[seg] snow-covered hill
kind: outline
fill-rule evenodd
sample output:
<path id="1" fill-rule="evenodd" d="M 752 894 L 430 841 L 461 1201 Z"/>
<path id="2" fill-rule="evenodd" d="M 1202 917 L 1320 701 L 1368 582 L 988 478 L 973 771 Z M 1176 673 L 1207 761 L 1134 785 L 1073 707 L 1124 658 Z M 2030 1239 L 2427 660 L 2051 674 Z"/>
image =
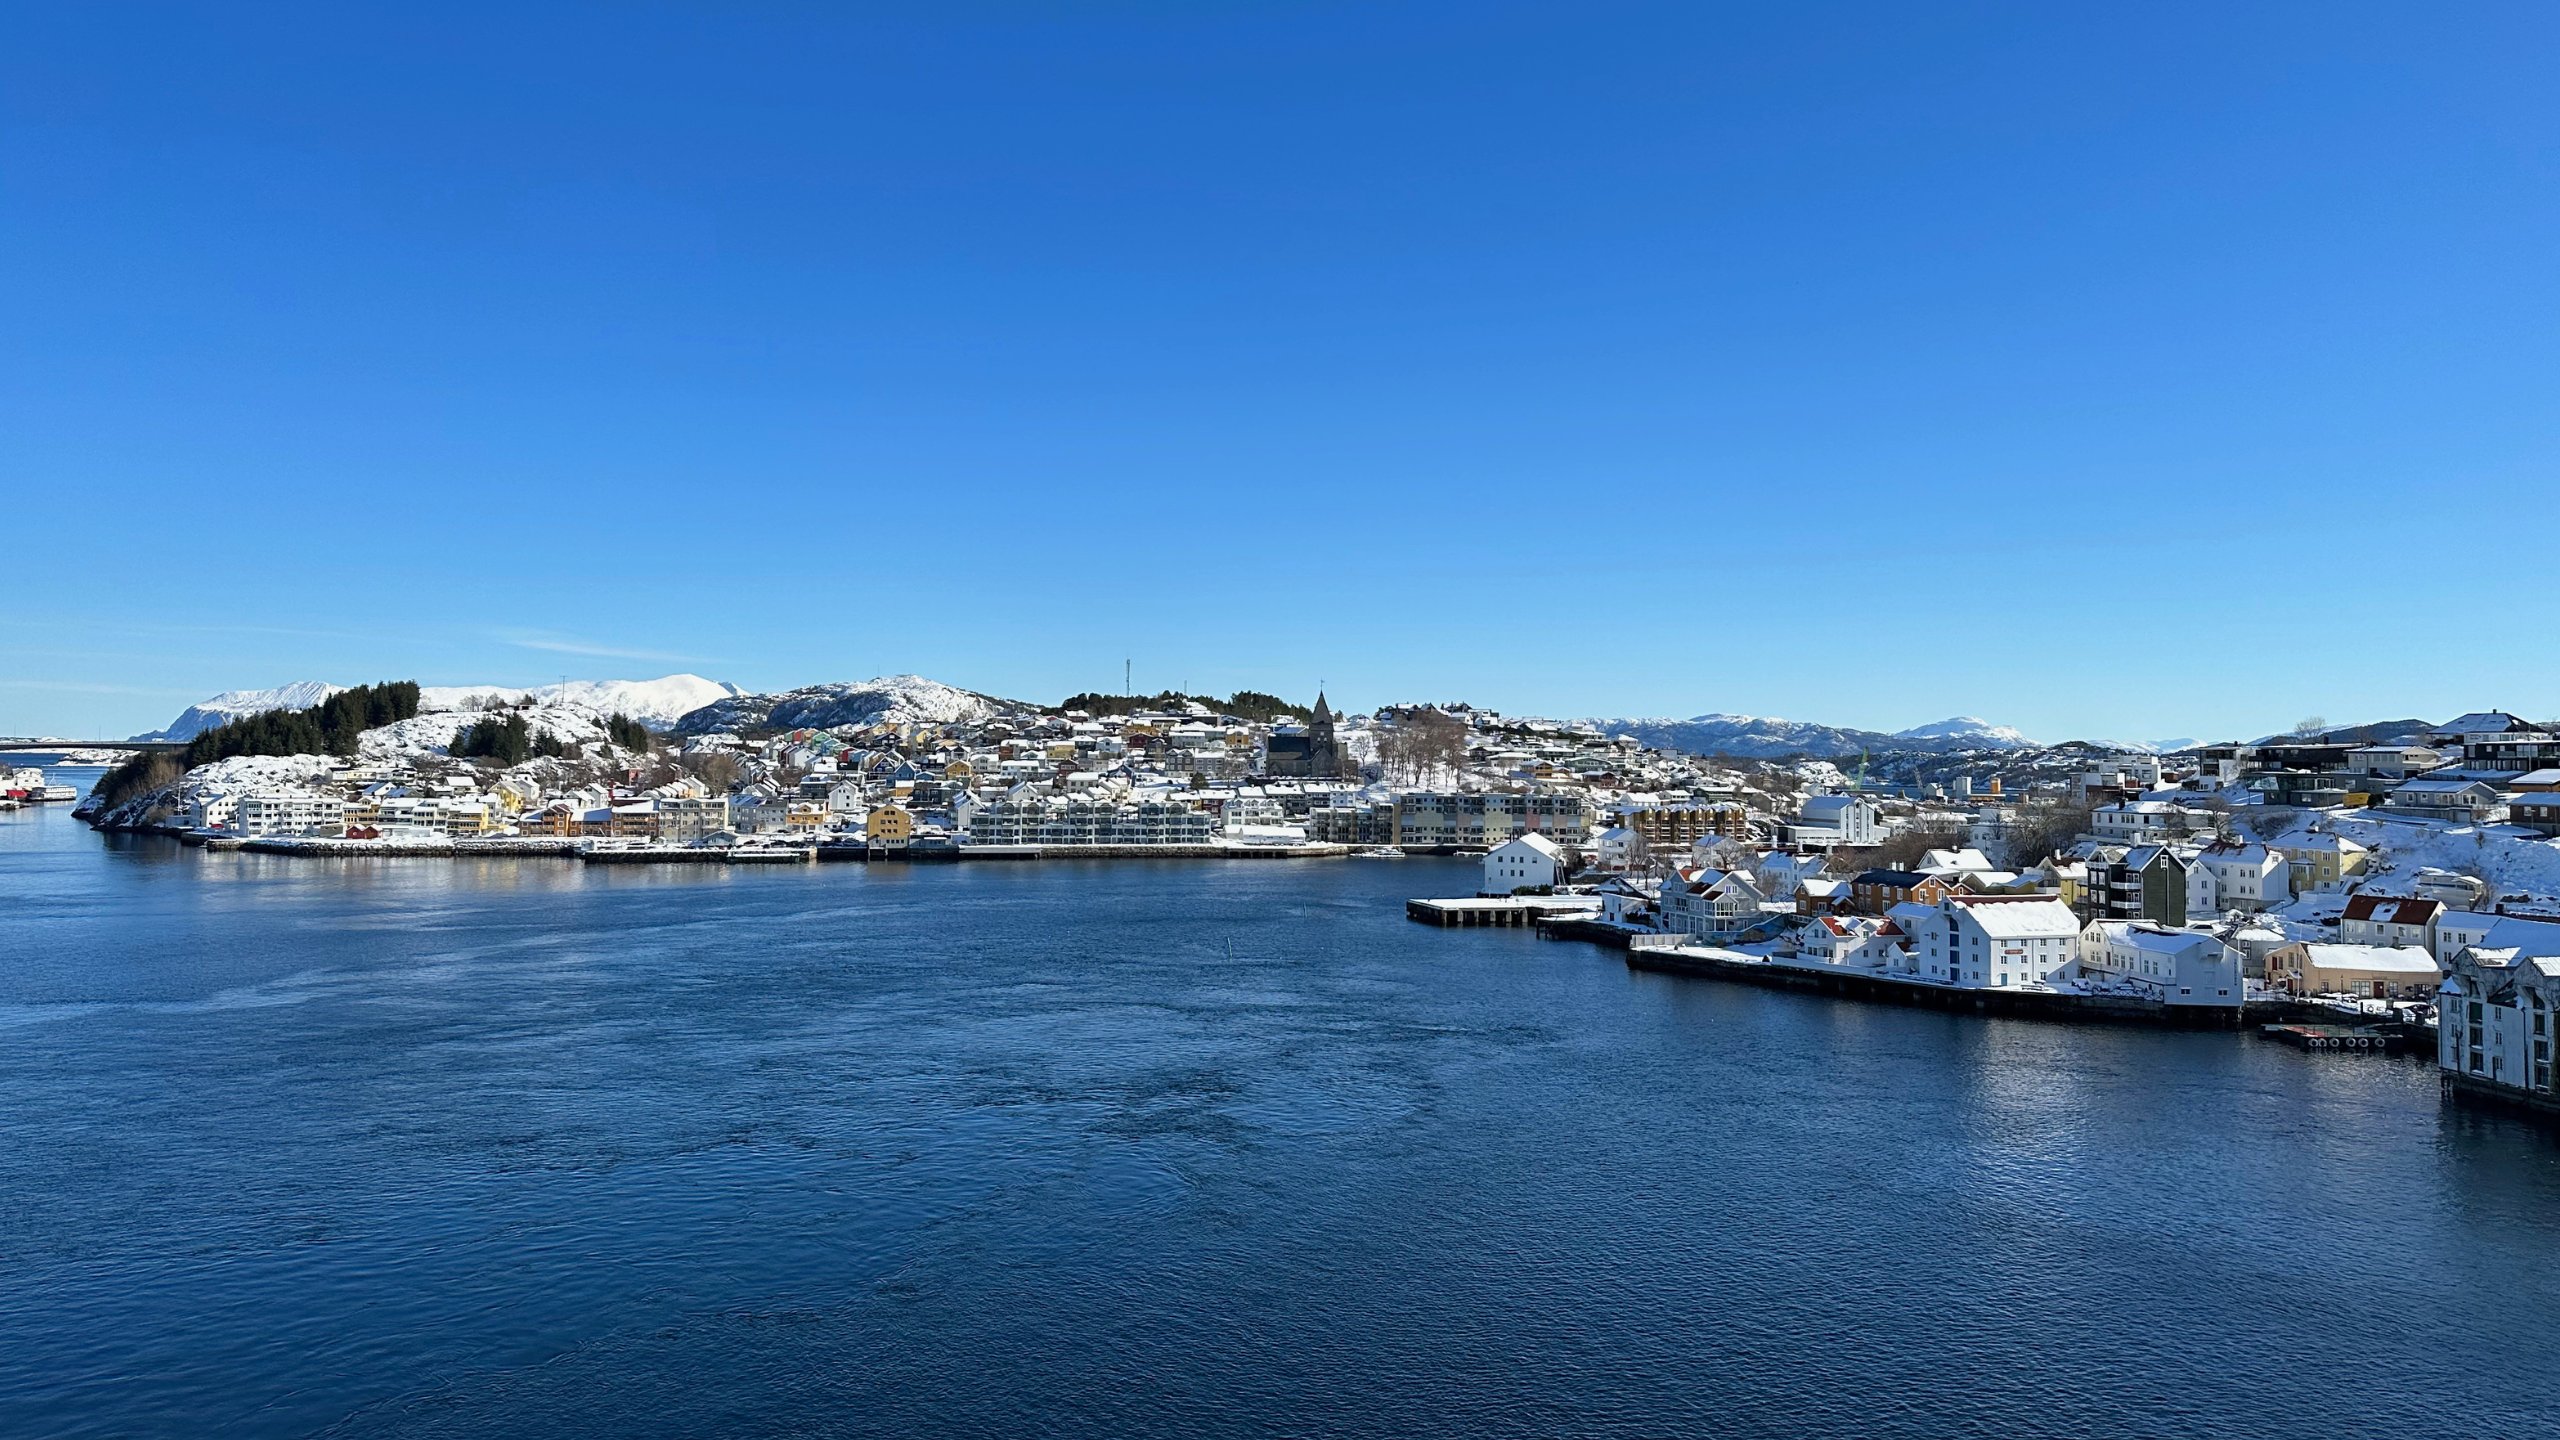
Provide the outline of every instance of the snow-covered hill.
<path id="1" fill-rule="evenodd" d="M 1948 741 L 1959 742 L 1971 748 L 2036 748 L 2036 743 L 2013 727 L 1992 724 L 1977 717 L 1960 716 L 1895 732 L 1894 738 L 1909 741 Z"/>
<path id="2" fill-rule="evenodd" d="M 680 718 L 673 727 L 676 734 L 691 735 L 747 729 L 819 729 L 887 723 L 968 723 L 992 718 L 1003 708 L 989 697 L 915 675 L 896 675 L 861 681 L 812 685 L 777 694 L 739 694 L 710 703 Z"/>
<path id="3" fill-rule="evenodd" d="M 443 686 L 421 688 L 421 713 L 488 709 L 491 703 L 513 705 L 529 701 L 536 705 L 580 708 L 601 716 L 622 713 L 654 729 L 664 729 L 689 712 L 742 693 L 735 686 L 690 674 L 676 674 L 652 680 L 573 681 L 527 688 L 496 686 Z"/>
<path id="4" fill-rule="evenodd" d="M 344 688 L 324 682 L 304 681 L 266 689 L 226 691 L 186 708 L 167 728 L 130 737 L 140 741 L 183 741 L 234 720 L 275 710 L 307 708 L 319 704 Z"/>
<path id="5" fill-rule="evenodd" d="M 446 752 L 462 730 L 486 716 L 478 707 L 427 711 L 413 718 L 364 732 L 359 739 L 359 756 L 367 760 L 414 759 Z M 532 738 L 549 738 L 581 746 L 598 745 L 607 739 L 601 714 L 585 705 L 535 703 L 507 709 L 507 714 L 524 717 Z"/>

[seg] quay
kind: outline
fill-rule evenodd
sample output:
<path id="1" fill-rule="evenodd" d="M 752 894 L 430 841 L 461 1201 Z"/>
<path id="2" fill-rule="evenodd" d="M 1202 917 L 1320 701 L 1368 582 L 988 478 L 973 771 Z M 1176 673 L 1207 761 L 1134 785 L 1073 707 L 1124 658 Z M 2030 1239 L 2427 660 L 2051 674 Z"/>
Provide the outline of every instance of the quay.
<path id="1" fill-rule="evenodd" d="M 1435 899 L 1411 899 L 1406 902 L 1407 919 L 1444 928 L 1488 926 L 1524 927 L 1565 916 L 1586 916 L 1596 911 L 1599 901 L 1587 896 L 1520 896 Z"/>
<path id="2" fill-rule="evenodd" d="M 1627 948 L 1626 963 L 1631 970 L 1820 993 L 1829 996 L 1963 1013 L 2081 1023 L 2140 1024 L 2178 1028 L 2235 1029 L 2241 1023 L 2239 1007 L 2173 1006 L 2128 996 L 2102 995 L 2046 989 L 2000 989 L 1951 986 L 1927 980 L 1823 966 L 1785 964 L 1761 957 L 1695 945 L 1642 943 L 1652 936 L 1641 936 Z"/>

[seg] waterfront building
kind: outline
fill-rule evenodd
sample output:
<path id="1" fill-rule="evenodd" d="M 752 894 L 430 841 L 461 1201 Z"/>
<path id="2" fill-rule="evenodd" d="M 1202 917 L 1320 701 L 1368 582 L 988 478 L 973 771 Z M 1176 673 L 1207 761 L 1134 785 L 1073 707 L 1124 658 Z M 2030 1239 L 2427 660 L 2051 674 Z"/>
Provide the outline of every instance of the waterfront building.
<path id="1" fill-rule="evenodd" d="M 730 829 L 729 803 L 726 796 L 663 796 L 656 803 L 658 838 L 667 843 L 694 845 Z"/>
<path id="2" fill-rule="evenodd" d="M 1018 845 L 1152 847 L 1213 844 L 1217 838 L 1215 818 L 1191 806 L 1168 800 L 1129 802 L 1103 798 L 1008 796 L 982 804 L 968 819 L 968 843 L 980 845 Z"/>
<path id="3" fill-rule="evenodd" d="M 2311 942 L 2295 942 L 2271 951 L 2266 960 L 2269 986 L 2297 995 L 2350 995 L 2362 998 L 2424 998 L 2436 989 L 2443 970 L 2430 952 L 2420 947 Z"/>
<path id="4" fill-rule="evenodd" d="M 346 803 L 337 797 L 302 791 L 262 791 L 242 795 L 236 803 L 230 827 L 236 833 L 249 836 L 336 836 L 344 834 Z"/>
<path id="5" fill-rule="evenodd" d="M 2056 899 L 1954 894 L 1923 910 L 1915 904 L 1895 908 L 1894 919 L 1915 938 L 1912 954 L 1920 977 L 1949 985 L 1976 988 L 2018 988 L 2069 979 L 2077 962 L 2082 921 Z"/>
<path id="6" fill-rule="evenodd" d="M 2560 1024 L 2560 924 L 2510 918 L 2493 927 L 2481 943 L 2466 947 L 2449 965 L 2437 993 L 2440 1069 L 2458 1089 L 2517 1099 L 2560 1113 L 2560 1087 L 2555 1087 L 2554 1031 Z"/>
<path id="7" fill-rule="evenodd" d="M 2240 1006 L 2245 993 L 2240 952 L 2212 935 L 2134 921 L 2094 920 L 2082 930 L 2077 960 L 2082 978 L 2130 986 L 2154 1001 L 2173 1006 Z"/>
<path id="8" fill-rule="evenodd" d="M 1517 836 L 1488 852 L 1484 859 L 1481 894 L 1506 897 L 1524 890 L 1551 890 L 1563 876 L 1568 862 L 1564 849 L 1544 835 L 1534 833 Z"/>
<path id="9" fill-rule="evenodd" d="M 1702 868 L 1678 869 L 1661 882 L 1657 895 L 1658 927 L 1665 932 L 1686 934 L 1710 941 L 1734 942 L 1760 930 L 1775 930 L 1791 907 L 1772 907 L 1748 874 Z"/>
<path id="10" fill-rule="evenodd" d="M 1521 792 L 1408 792 L 1396 798 L 1396 845 L 1420 848 L 1491 848 L 1521 833 L 1543 833 L 1565 845 L 1579 845 L 1587 839 L 1594 812 L 1588 800 L 1578 794 L 1549 790 Z"/>

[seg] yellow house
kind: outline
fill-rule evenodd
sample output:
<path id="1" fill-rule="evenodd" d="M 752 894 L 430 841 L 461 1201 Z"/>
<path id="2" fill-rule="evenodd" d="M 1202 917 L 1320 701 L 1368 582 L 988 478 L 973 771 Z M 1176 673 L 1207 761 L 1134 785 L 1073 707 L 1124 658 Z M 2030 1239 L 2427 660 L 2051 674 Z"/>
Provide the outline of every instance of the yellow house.
<path id="1" fill-rule="evenodd" d="M 975 768 L 967 759 L 956 759 L 943 769 L 945 778 L 957 781 L 973 778 L 976 773 Z"/>
<path id="2" fill-rule="evenodd" d="M 2333 834 L 2318 834 L 2299 837 L 2268 847 L 2287 861 L 2295 894 L 2337 890 L 2347 878 L 2364 873 L 2370 854 L 2365 846 Z"/>
<path id="3" fill-rule="evenodd" d="M 874 846 L 896 848 L 905 846 L 913 840 L 915 828 L 915 815 L 903 807 L 892 804 L 875 807 L 868 812 L 866 819 L 867 843 Z"/>

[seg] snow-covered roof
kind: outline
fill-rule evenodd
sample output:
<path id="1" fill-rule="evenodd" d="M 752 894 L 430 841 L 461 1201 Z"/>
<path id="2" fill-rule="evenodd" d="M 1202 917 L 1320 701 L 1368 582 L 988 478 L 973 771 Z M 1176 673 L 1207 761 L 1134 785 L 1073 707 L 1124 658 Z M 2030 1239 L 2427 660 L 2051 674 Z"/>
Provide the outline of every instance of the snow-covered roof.
<path id="1" fill-rule="evenodd" d="M 2018 938 L 2079 933 L 2082 924 L 2076 915 L 2058 900 L 1958 896 L 1947 902 L 1972 918 L 1992 938 Z"/>
<path id="2" fill-rule="evenodd" d="M 2310 967 L 2335 971 L 2359 971 L 2383 974 L 2436 975 L 2442 970 L 2429 951 L 2413 946 L 2376 946 L 2338 943 L 2308 942 L 2300 946 Z"/>

